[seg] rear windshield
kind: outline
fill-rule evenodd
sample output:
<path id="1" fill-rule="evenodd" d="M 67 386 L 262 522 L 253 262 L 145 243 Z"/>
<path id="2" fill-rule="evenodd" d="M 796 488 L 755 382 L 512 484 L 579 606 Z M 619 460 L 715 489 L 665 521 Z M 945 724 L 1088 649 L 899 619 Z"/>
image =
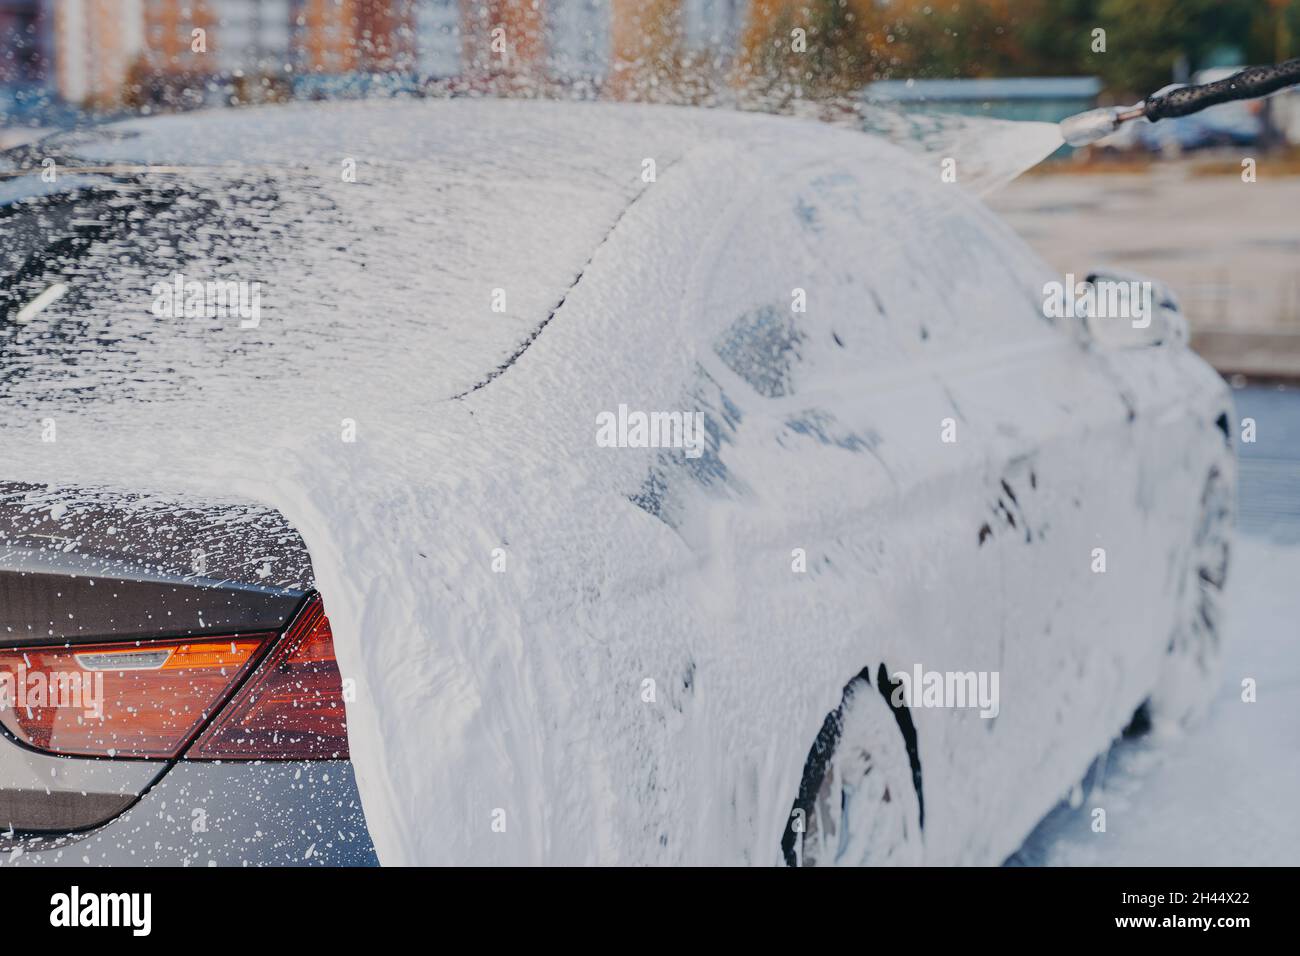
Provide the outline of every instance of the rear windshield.
<path id="1" fill-rule="evenodd" d="M 454 398 L 485 382 L 535 336 L 641 187 L 639 161 L 616 162 L 599 150 L 575 151 L 563 131 L 525 148 L 476 151 L 473 135 L 397 138 L 404 150 L 349 153 L 280 129 L 280 146 L 300 159 L 292 165 L 271 152 L 231 162 L 231 155 L 188 151 L 175 163 L 167 133 L 186 117 L 139 122 L 158 136 L 74 137 L 45 147 L 59 157 L 59 185 L 43 184 L 37 172 L 2 184 L 0 219 L 0 386 L 6 398 L 77 402 L 104 397 L 161 400 L 235 377 L 253 387 L 286 381 L 320 399 L 333 391 L 342 405 L 372 388 L 414 403 Z M 392 363 L 419 354 L 419 380 L 390 375 Z M 319 109 L 315 126 L 344 128 L 352 120 Z M 172 164 L 141 170 L 142 160 Z"/>

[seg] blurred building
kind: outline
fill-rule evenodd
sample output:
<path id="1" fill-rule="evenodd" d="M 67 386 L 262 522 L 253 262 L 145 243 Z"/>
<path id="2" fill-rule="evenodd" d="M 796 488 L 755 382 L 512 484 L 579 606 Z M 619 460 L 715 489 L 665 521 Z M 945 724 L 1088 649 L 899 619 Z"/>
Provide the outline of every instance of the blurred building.
<path id="1" fill-rule="evenodd" d="M 265 99 L 272 91 L 266 82 L 273 79 L 287 87 L 284 71 L 291 57 L 293 3 L 289 0 L 143 0 L 140 13 L 143 19 L 143 38 L 128 74 L 125 99 L 151 101 L 185 100 L 204 101 L 234 99 L 242 101 Z M 133 2 L 121 3 L 124 29 L 136 18 Z"/>
<path id="2" fill-rule="evenodd" d="M 684 0 L 683 5 L 683 37 L 687 49 L 694 52 L 707 52 L 733 58 L 741 40 L 748 5 L 747 0 Z"/>
<path id="3" fill-rule="evenodd" d="M 217 50 L 223 46 L 223 31 L 218 29 L 216 4 L 207 0 L 143 0 L 143 2 L 122 4 L 122 24 L 124 31 L 139 15 L 143 22 L 143 40 L 139 49 L 139 59 L 151 73 L 163 76 L 205 77 L 218 73 Z M 243 4 L 222 4 L 223 8 Z"/>
<path id="4" fill-rule="evenodd" d="M 51 48 L 52 31 L 42 6 L 34 0 L 0 0 L 0 127 L 14 125 L 14 121 L 26 122 L 47 103 L 52 82 L 49 73 L 53 60 Z"/>
<path id="5" fill-rule="evenodd" d="M 42 16 L 42 7 L 38 0 L 0 0 L 0 85 L 16 87 L 36 84 L 44 81 L 48 59 L 48 30 Z"/>
<path id="6" fill-rule="evenodd" d="M 208 0 L 207 8 L 218 16 L 209 50 L 215 55 L 215 72 L 230 77 L 283 74 L 290 48 L 293 24 L 293 5 L 291 0 Z"/>
<path id="7" fill-rule="evenodd" d="M 295 69 L 305 73 L 389 72 L 411 70 L 415 61 L 417 0 L 292 0 L 289 21 L 292 26 L 292 57 Z"/>
<path id="8" fill-rule="evenodd" d="M 51 45 L 52 39 L 50 22 L 38 0 L 0 0 L 0 115 L 22 115 L 38 105 L 50 84 Z"/>
<path id="9" fill-rule="evenodd" d="M 52 28 L 51 51 L 54 81 L 58 94 L 71 104 L 112 105 L 121 102 L 129 72 L 144 48 L 144 23 L 143 0 L 46 0 L 42 5 L 44 16 L 49 18 Z"/>
<path id="10" fill-rule="evenodd" d="M 459 0 L 420 0 L 415 5 L 415 68 L 417 75 L 427 78 L 444 79 L 458 76 L 462 70 L 461 16 Z"/>
<path id="11" fill-rule="evenodd" d="M 738 42 L 750 0 L 0 0 L 0 90 L 52 90 L 68 104 L 110 109 L 145 101 L 190 103 L 269 98 L 277 94 L 334 95 L 385 86 L 410 89 L 429 82 L 477 85 L 502 81 L 585 83 L 606 95 L 637 95 L 694 63 L 728 64 Z"/>
<path id="12" fill-rule="evenodd" d="M 547 5 L 545 11 L 547 69 L 553 75 L 562 77 L 600 79 L 607 75 L 611 59 L 611 28 L 610 5 L 608 0 L 570 0 L 570 2 L 554 2 Z"/>
<path id="13" fill-rule="evenodd" d="M 615 91 L 621 86 L 649 86 L 658 79 L 674 76 L 693 53 L 728 51 L 720 62 L 729 62 L 741 32 L 748 0 L 510 0 L 461 3 L 462 75 L 472 76 L 509 74 L 565 81 L 611 81 Z M 494 30 L 505 45 L 504 56 L 499 43 L 493 47 Z"/>
<path id="14" fill-rule="evenodd" d="M 540 75 L 544 65 L 546 31 L 545 26 L 546 19 L 543 4 L 510 0 L 480 0 L 461 5 L 463 71 L 471 76 Z"/>

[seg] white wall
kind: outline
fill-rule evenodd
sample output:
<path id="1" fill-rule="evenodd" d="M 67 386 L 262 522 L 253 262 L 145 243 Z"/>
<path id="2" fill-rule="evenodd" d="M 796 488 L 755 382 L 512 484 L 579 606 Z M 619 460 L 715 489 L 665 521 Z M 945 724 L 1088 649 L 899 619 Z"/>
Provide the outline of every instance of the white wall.
<path id="1" fill-rule="evenodd" d="M 461 69 L 460 17 L 458 0 L 416 0 L 416 54 L 417 72 L 424 76 L 441 78 L 457 75 Z"/>
<path id="2" fill-rule="evenodd" d="M 684 37 L 686 48 L 693 50 L 716 50 L 727 58 L 733 55 L 739 39 L 747 4 L 744 0 L 683 0 Z"/>
<path id="3" fill-rule="evenodd" d="M 546 39 L 548 66 L 551 72 L 563 77 L 602 76 L 607 72 L 610 58 L 611 33 L 610 24 L 610 6 L 607 0 L 554 0 L 546 6 Z"/>
<path id="4" fill-rule="evenodd" d="M 218 58 L 218 71 L 224 74 L 241 72 L 253 74 L 265 71 L 278 71 L 281 65 L 289 61 L 291 0 L 221 0 L 212 7 L 218 18 L 211 45 Z"/>

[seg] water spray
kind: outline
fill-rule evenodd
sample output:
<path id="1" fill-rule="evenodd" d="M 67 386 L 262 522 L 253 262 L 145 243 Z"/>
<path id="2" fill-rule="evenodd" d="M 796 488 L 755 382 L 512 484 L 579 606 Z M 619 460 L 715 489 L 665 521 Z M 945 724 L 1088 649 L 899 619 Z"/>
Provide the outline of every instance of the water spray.
<path id="1" fill-rule="evenodd" d="M 1191 115 L 1214 105 L 1233 101 L 1258 98 L 1293 85 L 1300 84 L 1300 57 L 1276 65 L 1247 68 L 1222 80 L 1204 85 L 1188 86 L 1149 96 L 1142 102 L 1127 108 L 1110 107 L 1092 110 L 1067 118 L 1059 124 L 1065 143 L 1077 147 L 1095 142 L 1110 134 L 1128 121 L 1143 118 L 1153 122 L 1163 119 Z"/>

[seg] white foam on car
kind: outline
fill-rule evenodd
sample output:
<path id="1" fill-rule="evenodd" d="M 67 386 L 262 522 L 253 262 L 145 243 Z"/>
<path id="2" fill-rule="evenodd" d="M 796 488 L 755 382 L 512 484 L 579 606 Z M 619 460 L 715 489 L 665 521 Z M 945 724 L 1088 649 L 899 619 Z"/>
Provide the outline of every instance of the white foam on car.
<path id="1" fill-rule="evenodd" d="M 774 863 L 808 749 L 847 681 L 865 664 L 915 653 L 913 629 L 932 610 L 980 605 L 976 583 L 948 581 L 961 594 L 937 605 L 918 592 L 952 531 L 944 516 L 954 493 L 939 477 L 985 462 L 979 439 L 946 449 L 879 405 L 881 384 L 908 372 L 913 402 L 931 403 L 947 364 L 908 365 L 922 354 L 920 322 L 980 341 L 1009 307 L 1033 310 L 1038 261 L 967 196 L 894 148 L 857 133 L 792 120 L 668 109 L 457 101 L 435 104 L 352 104 L 190 115 L 121 124 L 119 138 L 89 138 L 69 146 L 89 160 L 218 164 L 189 178 L 219 200 L 231 179 L 264 183 L 266 219 L 203 220 L 146 274 L 126 265 L 91 308 L 70 294 L 24 325 L 9 344 L 27 365 L 4 386 L 0 449 L 7 478 L 247 497 L 278 507 L 306 538 L 354 700 L 347 704 L 352 755 L 371 833 L 383 863 Z M 1050 789 L 1116 728 L 1098 720 L 1093 737 L 1051 742 L 1034 775 L 1022 780 L 1009 753 L 960 751 L 928 712 L 917 718 L 930 749 L 926 859 L 994 862 L 1013 849 L 1054 797 Z M 763 399 L 720 359 L 714 344 L 737 317 L 790 296 L 789 261 L 752 228 L 756 212 L 779 228 L 801 214 L 812 252 L 877 234 L 858 275 L 829 274 L 804 261 L 809 292 L 848 315 L 874 308 L 866 290 L 877 289 L 899 318 L 895 335 L 803 341 L 795 390 Z M 730 404 L 707 410 L 714 431 L 750 430 L 720 453 L 728 475 L 680 500 L 676 527 L 632 503 L 660 461 L 656 450 L 598 448 L 594 415 L 611 408 L 682 409 L 705 374 Z M 148 286 L 180 265 L 193 277 L 233 271 L 212 249 L 235 252 L 234 277 L 265 283 L 262 325 L 153 317 Z M 853 582 L 827 566 L 790 592 L 790 550 L 811 533 L 827 539 L 867 502 L 886 522 L 900 486 L 919 519 L 912 535 L 888 554 L 869 541 L 839 542 L 857 566 Z M 865 433 L 882 451 L 844 450 L 832 474 L 801 471 L 780 421 L 797 419 L 837 440 L 840 424 L 806 416 L 818 408 L 842 416 L 845 442 Z M 1075 395 L 1031 409 L 1030 427 L 1061 430 L 1076 416 L 1118 415 L 1114 396 Z M 1066 703 L 1074 712 L 1113 715 L 1134 689 L 1106 668 Z M 971 762 L 1007 760 L 997 792 L 965 793 Z M 1005 708 L 997 723 L 1007 739 L 1028 740 L 1030 708 Z M 991 379 L 958 397 L 971 408 L 1023 385 Z M 1042 321 L 1009 349 L 1033 350 L 1059 335 Z M 944 628 L 935 647 L 960 658 L 970 633 Z M 762 248 L 746 274 L 716 264 Z M 1008 655 L 1003 683 L 1033 684 Z M 491 312 L 493 288 L 506 289 L 508 311 Z M 807 523 L 791 527 L 787 504 L 798 501 Z M 57 338 L 59 323 L 82 330 L 71 345 Z M 1069 461 L 1082 470 L 1097 452 L 1089 446 Z M 258 244 L 288 217 L 277 247 Z M 340 177 L 346 159 L 357 159 L 356 183 Z M 959 825 L 995 812 L 998 827 Z M 519 353 L 561 298 L 554 320 Z M 345 419 L 355 423 L 356 442 L 341 441 Z M 44 423 L 57 425 L 57 441 L 41 441 Z M 942 187 L 942 204 L 917 199 Z"/>
<path id="2" fill-rule="evenodd" d="M 856 106 L 863 128 L 923 157 L 940 177 L 945 171 L 944 163 L 950 163 L 951 174 L 967 191 L 986 197 L 1045 160 L 1064 144 L 1059 123 L 1008 120 L 952 113 L 915 112 L 863 102 Z"/>

